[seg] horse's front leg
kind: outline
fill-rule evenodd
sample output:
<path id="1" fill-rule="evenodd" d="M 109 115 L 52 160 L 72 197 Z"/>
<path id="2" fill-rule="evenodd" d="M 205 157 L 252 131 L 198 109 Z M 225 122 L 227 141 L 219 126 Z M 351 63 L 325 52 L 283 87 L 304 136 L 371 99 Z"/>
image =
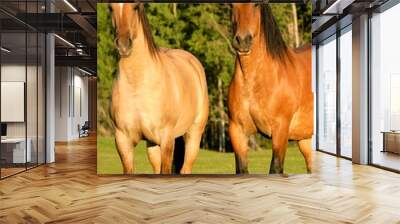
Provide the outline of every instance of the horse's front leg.
<path id="1" fill-rule="evenodd" d="M 236 174 L 248 174 L 248 137 L 244 131 L 242 126 L 231 120 L 230 119 L 229 128 L 229 134 L 232 142 L 232 146 L 235 153 L 236 170 Z"/>
<path id="2" fill-rule="evenodd" d="M 133 164 L 134 158 L 133 149 L 136 145 L 138 141 L 127 135 L 123 132 L 117 129 L 116 130 L 115 135 L 115 139 L 117 148 L 123 167 L 124 174 L 133 174 L 134 172 L 134 162 Z"/>
<path id="3" fill-rule="evenodd" d="M 284 161 L 287 148 L 288 138 L 289 127 L 289 123 L 284 120 L 286 119 L 280 119 L 280 121 L 276 122 L 274 126 L 273 125 L 272 136 L 272 151 L 273 149 L 272 159 L 269 172 L 271 174 L 283 174 L 284 165 Z"/>
<path id="4" fill-rule="evenodd" d="M 172 172 L 172 166 L 173 156 L 174 150 L 175 138 L 171 137 L 166 137 L 162 140 L 161 145 L 161 174 L 171 174 Z"/>
<path id="5" fill-rule="evenodd" d="M 181 174 L 191 174 L 194 161 L 196 159 L 200 149 L 200 145 L 202 134 L 204 129 L 204 125 L 200 124 L 194 124 L 185 135 L 184 137 L 185 143 L 185 152 L 184 163 L 182 168 L 180 171 Z"/>
<path id="6" fill-rule="evenodd" d="M 149 142 L 147 142 L 148 146 L 147 152 L 149 160 L 152 166 L 154 175 L 155 174 L 160 174 L 161 164 L 161 155 L 160 146 L 154 144 Z"/>

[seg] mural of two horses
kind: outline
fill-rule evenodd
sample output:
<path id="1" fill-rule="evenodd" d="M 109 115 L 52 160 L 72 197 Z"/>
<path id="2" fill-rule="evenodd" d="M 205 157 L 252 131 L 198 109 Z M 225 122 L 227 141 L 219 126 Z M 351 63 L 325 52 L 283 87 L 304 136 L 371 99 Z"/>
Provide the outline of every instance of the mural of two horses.
<path id="1" fill-rule="evenodd" d="M 199 150 L 201 137 L 206 125 L 208 116 L 208 99 L 206 79 L 202 65 L 192 54 L 183 50 L 158 47 L 154 42 L 142 3 L 111 3 L 113 24 L 116 31 L 115 44 L 120 54 L 118 78 L 115 80 L 112 95 L 111 113 L 115 128 L 116 145 L 123 165 L 124 173 L 129 174 L 134 173 L 133 148 L 142 138 L 148 142 L 148 156 L 153 168 L 154 173 L 171 174 L 176 139 L 184 138 L 184 154 L 183 165 L 176 170 L 182 174 L 190 174 Z M 229 131 L 236 160 L 236 173 L 248 173 L 247 153 L 249 135 L 260 132 L 271 137 L 273 154 L 269 173 L 283 174 L 284 161 L 288 140 L 296 140 L 305 159 L 308 172 L 311 172 L 312 165 L 311 152 L 311 139 L 313 131 L 313 96 L 311 86 L 311 47 L 307 46 L 300 49 L 291 49 L 286 46 L 268 4 L 247 4 L 232 4 L 232 19 L 234 35 L 232 44 L 236 50 L 235 72 L 229 88 L 228 100 L 229 116 Z"/>

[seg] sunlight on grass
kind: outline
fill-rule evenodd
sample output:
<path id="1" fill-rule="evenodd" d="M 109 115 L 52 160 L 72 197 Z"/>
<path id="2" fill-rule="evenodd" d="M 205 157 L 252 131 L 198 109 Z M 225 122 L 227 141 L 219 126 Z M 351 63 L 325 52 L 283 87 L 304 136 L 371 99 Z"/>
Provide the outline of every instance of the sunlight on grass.
<path id="1" fill-rule="evenodd" d="M 233 153 L 222 153 L 214 151 L 201 149 L 194 165 L 193 172 L 195 174 L 235 174 L 235 162 Z M 122 174 L 122 167 L 119 156 L 115 148 L 114 142 L 114 138 L 110 137 L 98 137 L 97 142 L 97 172 L 100 174 Z M 269 166 L 271 159 L 271 149 L 265 149 L 267 150 L 251 151 L 249 153 L 249 170 L 250 174 L 267 174 L 269 170 Z M 291 174 L 306 173 L 306 169 L 304 160 L 296 145 L 290 143 L 288 149 L 286 156 L 285 163 L 285 172 Z M 152 174 L 152 169 L 147 157 L 146 148 L 146 143 L 142 141 L 136 148 L 134 153 L 135 169 L 135 173 L 140 174 Z"/>

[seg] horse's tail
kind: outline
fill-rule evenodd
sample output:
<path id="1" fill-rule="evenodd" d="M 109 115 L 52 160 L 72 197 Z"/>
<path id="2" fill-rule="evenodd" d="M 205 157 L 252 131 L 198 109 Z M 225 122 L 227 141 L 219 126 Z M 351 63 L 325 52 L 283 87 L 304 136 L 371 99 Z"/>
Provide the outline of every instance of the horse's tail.
<path id="1" fill-rule="evenodd" d="M 175 174 L 179 174 L 184 162 L 185 150 L 185 144 L 183 136 L 181 136 L 177 138 L 176 137 L 175 142 L 173 158 L 173 162 L 172 173 Z"/>

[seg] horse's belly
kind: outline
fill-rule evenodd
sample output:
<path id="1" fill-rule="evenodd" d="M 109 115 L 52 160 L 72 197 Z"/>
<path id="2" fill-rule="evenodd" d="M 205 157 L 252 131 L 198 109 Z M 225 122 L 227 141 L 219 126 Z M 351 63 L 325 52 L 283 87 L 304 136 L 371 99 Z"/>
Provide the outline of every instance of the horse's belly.
<path id="1" fill-rule="evenodd" d="M 291 123 L 289 127 L 289 139 L 292 140 L 298 140 L 311 138 L 313 133 L 313 114 L 309 114 L 304 112 L 296 112 L 293 117 Z"/>
<path id="2" fill-rule="evenodd" d="M 177 113 L 180 113 L 174 128 L 174 133 L 175 137 L 177 137 L 181 136 L 188 131 L 189 128 L 195 123 L 196 119 L 200 113 L 200 107 L 197 105 L 199 100 L 197 99 L 192 99 L 191 103 L 185 104 L 188 105 L 179 110 L 174 111 Z"/>
<path id="3" fill-rule="evenodd" d="M 197 113 L 193 107 L 179 109 L 174 107 L 176 109 L 173 111 L 164 111 L 153 108 L 149 108 L 149 110 L 142 110 L 135 112 L 139 114 L 138 119 L 140 123 L 141 132 L 146 139 L 153 142 L 153 143 L 160 144 L 162 138 L 166 135 L 176 138 L 185 134 L 195 121 Z"/>
<path id="4" fill-rule="evenodd" d="M 173 133 L 174 131 L 174 137 L 178 137 L 184 135 L 193 124 L 194 122 L 194 115 L 193 117 L 189 117 L 186 119 L 179 119 L 178 122 L 174 128 Z"/>
<path id="5" fill-rule="evenodd" d="M 294 114 L 289 127 L 289 140 L 294 140 L 307 139 L 312 137 L 313 131 L 313 114 L 308 112 L 300 111 Z M 264 113 L 260 110 L 254 109 L 250 109 L 251 116 L 258 130 L 264 134 L 271 137 L 272 129 L 273 117 L 269 117 L 267 113 Z"/>
<path id="6" fill-rule="evenodd" d="M 174 102 L 172 108 L 168 113 L 168 117 L 171 113 L 175 116 L 176 122 L 173 129 L 174 137 L 178 137 L 184 135 L 188 130 L 194 123 L 199 122 L 199 120 L 203 115 L 204 108 L 208 107 L 207 100 L 204 96 L 203 91 L 199 85 L 201 84 L 191 78 L 186 82 L 184 90 L 193 90 L 191 91 L 182 91 L 177 94 L 178 98 Z"/>

